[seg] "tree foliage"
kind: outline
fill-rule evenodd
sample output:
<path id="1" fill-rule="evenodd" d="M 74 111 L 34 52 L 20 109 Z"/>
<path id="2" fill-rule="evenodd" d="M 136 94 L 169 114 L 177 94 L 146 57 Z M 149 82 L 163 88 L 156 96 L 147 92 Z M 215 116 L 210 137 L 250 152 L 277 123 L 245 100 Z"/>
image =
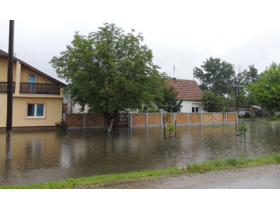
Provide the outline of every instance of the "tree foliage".
<path id="1" fill-rule="evenodd" d="M 183 98 L 179 99 L 177 97 L 179 92 L 172 86 L 166 85 L 168 86 L 163 86 L 160 90 L 162 96 L 163 94 L 163 100 L 160 100 L 162 99 L 156 97 L 155 100 L 156 104 L 159 108 L 163 109 L 168 112 L 180 112 L 180 111 L 182 107 Z"/>
<path id="2" fill-rule="evenodd" d="M 230 93 L 232 87 L 231 83 L 231 79 L 235 72 L 234 73 L 233 65 L 224 61 L 222 61 L 218 58 L 215 59 L 211 57 L 205 61 L 201 67 L 202 68 L 195 67 L 194 72 L 194 76 L 200 80 L 201 82 L 200 88 L 204 91 L 205 90 L 210 90 L 216 93 L 221 94 L 226 94 Z"/>
<path id="3" fill-rule="evenodd" d="M 223 108 L 225 105 L 225 97 L 222 95 L 218 95 L 212 91 L 210 90 L 205 90 L 204 92 L 203 90 L 202 101 L 201 105 L 204 110 L 208 112 L 221 112 Z"/>
<path id="4" fill-rule="evenodd" d="M 125 34 L 123 30 L 114 24 L 105 23 L 103 27 L 99 27 L 99 31 L 90 33 L 87 37 L 76 32 L 73 41 L 67 47 L 66 51 L 61 52 L 60 56 L 54 56 L 50 62 L 60 78 L 65 79 L 69 86 L 63 92 L 72 96 L 74 102 L 82 106 L 81 111 L 83 111 L 86 104 L 89 105 L 89 113 L 103 113 L 105 126 L 108 133 L 111 129 L 115 115 L 120 111 L 128 111 L 132 109 L 141 108 L 141 103 L 151 104 L 156 95 L 161 99 L 161 96 L 158 90 L 165 82 L 166 75 L 158 72 L 159 67 L 153 64 L 153 60 L 152 50 L 145 45 L 141 45 L 143 38 L 142 34 L 135 35 L 133 28 L 130 33 Z M 110 115 L 112 119 L 109 125 L 107 119 Z"/>
<path id="5" fill-rule="evenodd" d="M 279 84 L 280 78 L 280 64 L 272 63 L 270 67 L 260 75 L 259 80 L 254 83 L 250 83 L 249 90 L 251 92 L 255 99 L 257 103 L 262 105 L 268 110 L 279 110 L 280 104 L 280 82 Z"/>

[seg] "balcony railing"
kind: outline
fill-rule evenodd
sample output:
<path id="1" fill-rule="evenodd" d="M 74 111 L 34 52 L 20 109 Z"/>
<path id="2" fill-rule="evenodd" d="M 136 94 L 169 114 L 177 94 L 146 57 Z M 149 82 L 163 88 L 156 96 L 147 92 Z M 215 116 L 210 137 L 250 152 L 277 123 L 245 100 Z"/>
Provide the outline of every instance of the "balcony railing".
<path id="1" fill-rule="evenodd" d="M 20 93 L 27 94 L 47 94 L 56 95 L 60 95 L 60 85 L 54 84 L 35 83 L 34 83 L 20 83 Z"/>
<path id="2" fill-rule="evenodd" d="M 0 93 L 7 93 L 7 82 L 0 82 Z M 15 82 L 13 82 L 13 93 L 15 93 Z"/>

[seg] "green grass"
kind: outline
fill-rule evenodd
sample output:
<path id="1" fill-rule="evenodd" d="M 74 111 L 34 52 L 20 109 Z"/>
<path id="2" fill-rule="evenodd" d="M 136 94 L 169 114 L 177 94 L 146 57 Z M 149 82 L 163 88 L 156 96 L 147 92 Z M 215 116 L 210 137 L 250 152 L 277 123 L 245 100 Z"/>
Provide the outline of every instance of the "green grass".
<path id="1" fill-rule="evenodd" d="M 263 121 L 267 122 L 276 121 L 280 121 L 280 118 L 279 120 L 276 116 L 272 116 L 270 117 L 263 117 L 265 118 L 257 117 L 256 116 L 255 121 Z M 251 121 L 251 119 L 249 118 L 239 118 L 239 121 L 243 120 L 247 121 Z"/>
<path id="2" fill-rule="evenodd" d="M 251 167 L 254 166 L 259 166 L 267 164 L 273 164 L 280 163 L 280 153 L 254 158 L 246 158 L 242 157 L 238 158 L 232 158 L 222 159 L 211 161 L 204 161 L 201 163 L 187 164 L 189 170 L 182 170 L 177 167 L 171 167 L 167 169 L 149 170 L 138 172 L 133 172 L 118 174 L 100 175 L 90 176 L 92 177 L 74 178 L 76 179 L 70 178 L 65 180 L 45 182 L 24 185 L 20 185 L 0 186 L 0 189 L 59 189 L 72 188 L 75 186 L 82 186 L 110 182 L 123 182 L 135 180 L 146 179 L 150 179 L 162 177 L 170 177 L 182 175 L 189 175 L 199 173 L 203 173 L 211 171 L 222 170 Z"/>
<path id="3" fill-rule="evenodd" d="M 232 127 L 236 125 L 223 125 L 225 126 L 221 125 L 217 126 L 213 125 L 214 126 L 202 126 L 205 127 L 210 127 L 214 128 L 212 127 L 219 128 L 228 127 Z"/>

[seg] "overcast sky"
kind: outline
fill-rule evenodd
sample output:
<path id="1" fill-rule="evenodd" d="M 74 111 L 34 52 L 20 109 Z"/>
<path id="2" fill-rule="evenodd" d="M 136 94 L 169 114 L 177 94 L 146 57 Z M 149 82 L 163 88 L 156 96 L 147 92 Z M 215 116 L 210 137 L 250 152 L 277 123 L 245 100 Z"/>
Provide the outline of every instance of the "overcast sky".
<path id="1" fill-rule="evenodd" d="M 9 3 L 5 3 L 0 14 L 0 48 L 8 53 L 8 43 L 9 19 L 15 19 L 15 35 L 14 50 L 16 57 L 57 79 L 56 73 L 49 63 L 53 56 L 59 56 L 60 52 L 65 50 L 67 45 L 71 43 L 75 31 L 79 31 L 83 36 L 96 30 L 106 22 L 114 24 L 128 32 L 133 28 L 138 32 L 143 32 L 144 42 L 153 52 L 155 64 L 161 67 L 160 71 L 165 72 L 173 78 L 173 65 L 176 65 L 175 77 L 179 79 L 193 79 L 193 67 L 200 67 L 208 57 L 219 58 L 244 69 L 253 64 L 261 72 L 273 62 L 280 63 L 280 28 L 279 5 L 276 1 L 215 1 L 211 0 L 205 1 L 150 1 L 123 1 L 119 0 L 111 1 L 83 1 L 58 1 L 48 1 L 39 5 L 34 1 L 25 1 L 13 1 L 13 15 L 10 16 Z M 34 5 L 28 8 L 27 4 Z"/>

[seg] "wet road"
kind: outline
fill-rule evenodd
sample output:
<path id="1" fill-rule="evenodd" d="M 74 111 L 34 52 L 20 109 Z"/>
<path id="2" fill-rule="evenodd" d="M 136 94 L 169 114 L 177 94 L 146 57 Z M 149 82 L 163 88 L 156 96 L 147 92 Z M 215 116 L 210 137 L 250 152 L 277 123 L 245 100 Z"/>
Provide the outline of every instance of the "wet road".
<path id="1" fill-rule="evenodd" d="M 165 178 L 162 178 L 147 180 L 134 181 L 126 183 L 111 183 L 95 185 L 85 186 L 79 188 L 103 189 L 101 188 L 108 189 L 280 189 L 280 164 L 269 164 L 271 165 L 258 166 L 260 167 L 243 168 L 232 170 L 224 170 L 194 175 Z"/>

